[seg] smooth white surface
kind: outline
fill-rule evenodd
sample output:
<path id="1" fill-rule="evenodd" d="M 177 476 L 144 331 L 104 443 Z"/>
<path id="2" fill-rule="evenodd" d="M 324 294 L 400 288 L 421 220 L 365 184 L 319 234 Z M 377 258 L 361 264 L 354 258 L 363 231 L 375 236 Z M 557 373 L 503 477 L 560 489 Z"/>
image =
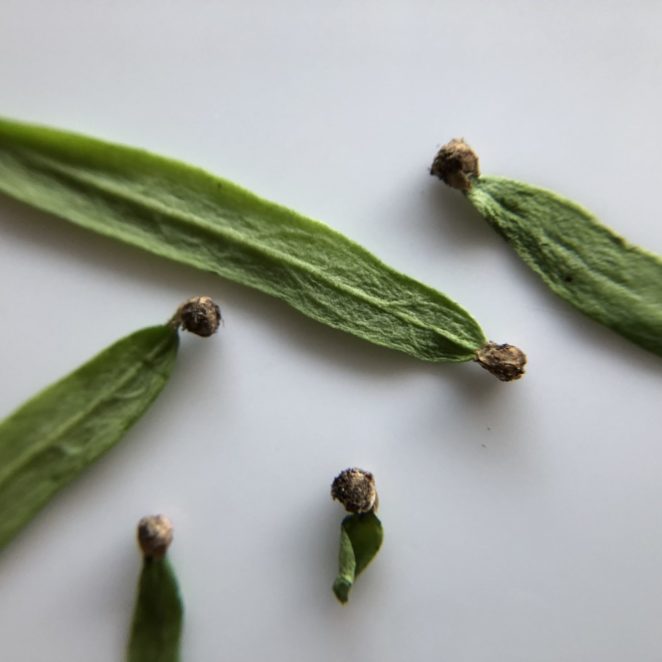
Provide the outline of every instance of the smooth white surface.
<path id="1" fill-rule="evenodd" d="M 268 297 L 98 237 L 5 199 L 0 201 L 0 417 L 105 346 L 133 330 L 165 320 L 182 299 L 201 292 L 219 299 L 227 324 L 212 342 L 185 337 L 174 377 L 161 398 L 120 444 L 63 493 L 0 556 L 0 658 L 5 662 L 112 662 L 122 659 L 139 566 L 132 528 L 143 513 L 166 512 L 177 525 L 172 554 L 187 605 L 184 661 L 301 662 L 442 660 L 446 662 L 659 662 L 662 658 L 662 438 L 662 361 L 585 318 L 548 292 L 462 198 L 426 174 L 438 145 L 461 134 L 479 151 L 484 171 L 536 183 L 578 200 L 631 240 L 662 254 L 659 195 L 662 142 L 662 6 L 655 2 L 271 2 L 136 2 L 3 0 L 0 10 L 0 113 L 131 144 L 190 161 L 334 226 L 400 269 L 451 295 L 475 315 L 491 338 L 525 347 L 530 370 L 522 382 L 504 386 L 474 365 L 426 365 L 322 327 Z M 353 464 L 373 470 L 378 478 L 385 545 L 343 609 L 331 594 L 342 509 L 330 501 L 328 487 L 336 472 Z"/>

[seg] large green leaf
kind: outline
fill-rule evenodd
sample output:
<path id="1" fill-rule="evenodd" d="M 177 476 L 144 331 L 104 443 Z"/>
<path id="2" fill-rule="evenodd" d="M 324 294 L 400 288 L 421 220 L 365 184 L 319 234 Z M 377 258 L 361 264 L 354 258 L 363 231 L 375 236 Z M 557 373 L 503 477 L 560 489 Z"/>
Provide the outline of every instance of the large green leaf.
<path id="1" fill-rule="evenodd" d="M 6 544 L 56 492 L 119 440 L 155 399 L 167 382 L 176 358 L 178 346 L 178 332 L 170 326 L 164 325 L 141 330 L 120 340 L 64 378 L 37 395 L 0 423 L 0 547 Z"/>
<path id="2" fill-rule="evenodd" d="M 471 188 L 466 194 L 469 200 L 497 231 L 509 242 L 528 266 L 532 268 L 555 293 L 586 314 L 651 352 L 662 355 L 662 259 L 631 244 L 600 223 L 594 216 L 578 205 L 549 191 L 508 179 L 481 176 L 472 180 Z"/>
<path id="3" fill-rule="evenodd" d="M 456 303 L 440 293 L 388 267 L 360 246 L 324 225 L 258 197 L 228 181 L 213 176 L 193 167 L 139 150 L 69 133 L 0 119 L 0 191 L 71 222 L 176 261 L 214 273 L 278 297 L 314 319 L 383 346 L 398 350 L 427 361 L 468 361 L 485 342 L 484 334 L 474 319 Z"/>

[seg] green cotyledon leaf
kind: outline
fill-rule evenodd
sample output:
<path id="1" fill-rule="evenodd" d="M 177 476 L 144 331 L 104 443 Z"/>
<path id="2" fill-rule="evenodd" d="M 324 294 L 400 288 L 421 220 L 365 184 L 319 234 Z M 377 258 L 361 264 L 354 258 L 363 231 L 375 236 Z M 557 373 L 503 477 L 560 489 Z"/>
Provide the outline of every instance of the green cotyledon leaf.
<path id="1" fill-rule="evenodd" d="M 339 557 L 339 571 L 333 585 L 333 590 L 340 603 L 346 603 L 349 597 L 349 593 L 357 577 L 376 555 L 383 541 L 383 526 L 373 511 L 366 513 L 350 515 L 344 518 L 341 527 L 341 537 Z"/>
<path id="2" fill-rule="evenodd" d="M 538 274 L 552 291 L 589 316 L 647 350 L 662 356 L 662 258 L 633 245 L 603 225 L 589 212 L 577 204 L 552 192 L 520 182 L 498 177 L 479 175 L 477 157 L 463 141 L 454 140 L 440 150 L 431 170 L 450 185 L 461 190 L 478 211 L 516 251 L 526 264 Z"/>
<path id="3" fill-rule="evenodd" d="M 0 548 L 9 542 L 14 536 L 49 500 L 57 491 L 69 482 L 87 466 L 116 443 L 149 406 L 165 386 L 175 362 L 178 346 L 178 330 L 171 324 L 140 330 L 116 342 L 73 372 L 37 395 L 0 423 Z"/>
<path id="4" fill-rule="evenodd" d="M 167 258 L 221 276 L 275 296 L 311 318 L 380 345 L 404 352 L 424 361 L 472 361 L 486 340 L 480 326 L 464 309 L 443 294 L 388 267 L 363 248 L 327 226 L 265 200 L 231 183 L 190 166 L 139 150 L 61 131 L 0 119 L 0 191 L 61 218 Z"/>
<path id="5" fill-rule="evenodd" d="M 183 624 L 183 606 L 176 576 L 169 560 L 165 557 L 160 559 L 152 558 L 144 559 L 138 586 L 130 638 L 128 647 L 127 662 L 178 662 L 180 658 L 180 641 Z"/>

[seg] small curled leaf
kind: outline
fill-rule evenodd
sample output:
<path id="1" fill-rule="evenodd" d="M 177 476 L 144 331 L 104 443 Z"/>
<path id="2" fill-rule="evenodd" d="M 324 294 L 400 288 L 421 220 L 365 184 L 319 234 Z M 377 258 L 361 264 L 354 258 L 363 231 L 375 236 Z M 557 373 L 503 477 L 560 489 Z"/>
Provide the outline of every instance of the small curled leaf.
<path id="1" fill-rule="evenodd" d="M 341 536 L 339 558 L 339 571 L 333 585 L 333 590 L 340 603 L 346 603 L 349 597 L 349 593 L 357 577 L 371 561 L 380 549 L 383 539 L 383 526 L 373 511 L 365 514 L 355 514 L 345 517 L 341 526 Z"/>

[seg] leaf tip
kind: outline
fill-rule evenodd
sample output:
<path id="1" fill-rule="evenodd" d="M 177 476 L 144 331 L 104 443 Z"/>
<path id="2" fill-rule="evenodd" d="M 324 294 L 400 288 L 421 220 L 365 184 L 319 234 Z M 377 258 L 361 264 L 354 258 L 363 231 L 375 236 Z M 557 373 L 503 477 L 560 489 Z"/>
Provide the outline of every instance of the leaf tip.
<path id="1" fill-rule="evenodd" d="M 333 591 L 336 597 L 341 604 L 345 604 L 348 602 L 349 594 L 352 584 L 344 577 L 337 577 L 333 585 Z"/>

